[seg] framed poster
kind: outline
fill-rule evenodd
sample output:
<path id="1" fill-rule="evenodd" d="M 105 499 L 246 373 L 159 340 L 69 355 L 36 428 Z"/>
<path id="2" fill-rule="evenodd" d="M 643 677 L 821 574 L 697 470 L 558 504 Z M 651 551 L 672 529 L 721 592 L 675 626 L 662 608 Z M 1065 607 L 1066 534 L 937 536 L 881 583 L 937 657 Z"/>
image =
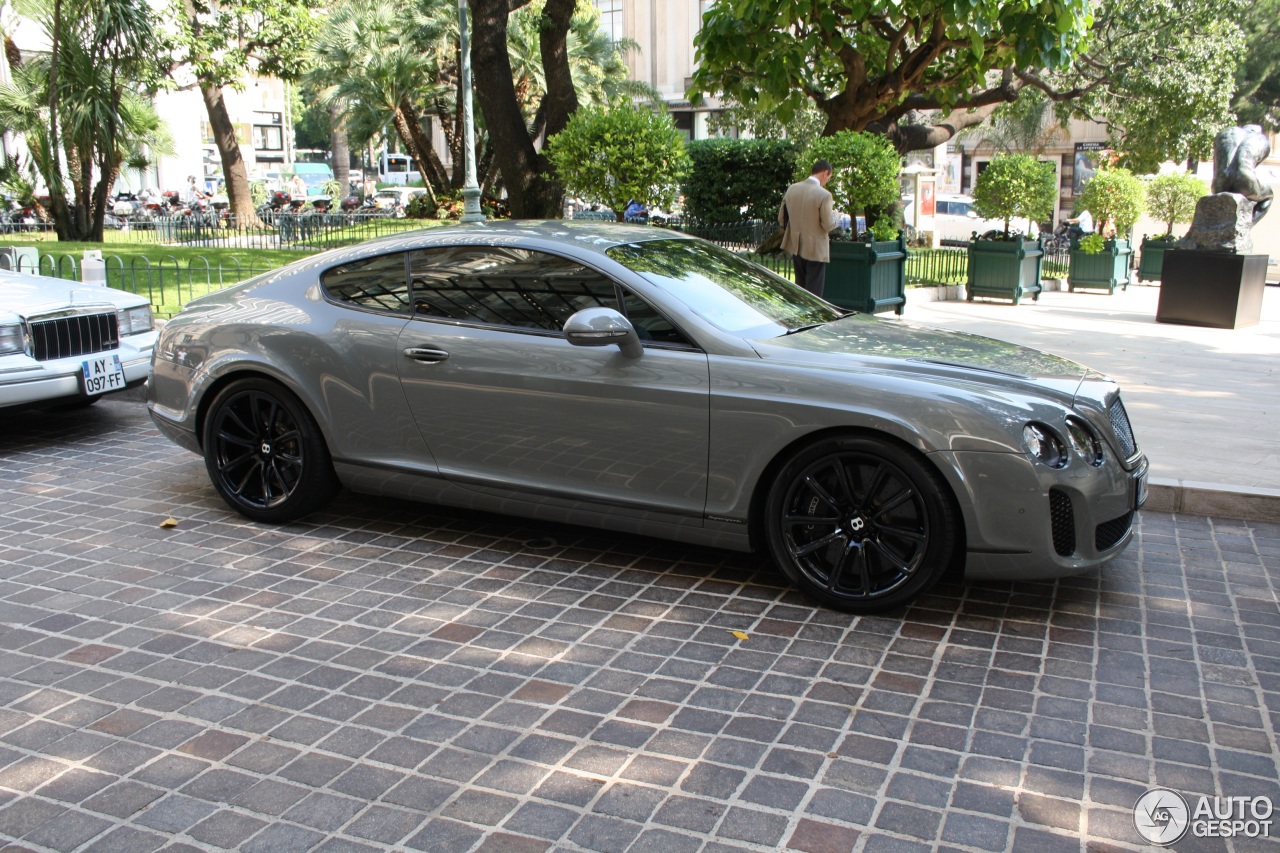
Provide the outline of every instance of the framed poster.
<path id="1" fill-rule="evenodd" d="M 1076 142 L 1075 149 L 1073 172 L 1072 196 L 1080 196 L 1084 186 L 1094 175 L 1110 149 L 1105 142 Z"/>

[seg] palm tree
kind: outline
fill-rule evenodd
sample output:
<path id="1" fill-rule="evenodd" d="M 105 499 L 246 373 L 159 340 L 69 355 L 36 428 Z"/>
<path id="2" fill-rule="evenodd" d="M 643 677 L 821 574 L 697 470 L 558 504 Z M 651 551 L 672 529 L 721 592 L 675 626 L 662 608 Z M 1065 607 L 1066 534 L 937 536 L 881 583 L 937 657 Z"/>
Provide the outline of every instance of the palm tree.
<path id="1" fill-rule="evenodd" d="M 44 28 L 54 50 L 15 69 L 12 84 L 0 91 L 0 112 L 5 125 L 24 134 L 35 166 L 51 191 L 52 211 L 59 239 L 101 241 L 108 197 L 122 165 L 146 145 L 163 149 L 164 128 L 149 101 L 135 91 L 156 81 L 159 72 L 150 50 L 151 12 L 145 0 L 26 0 L 22 12 Z M 64 170 L 74 191 L 74 205 L 66 205 Z"/>

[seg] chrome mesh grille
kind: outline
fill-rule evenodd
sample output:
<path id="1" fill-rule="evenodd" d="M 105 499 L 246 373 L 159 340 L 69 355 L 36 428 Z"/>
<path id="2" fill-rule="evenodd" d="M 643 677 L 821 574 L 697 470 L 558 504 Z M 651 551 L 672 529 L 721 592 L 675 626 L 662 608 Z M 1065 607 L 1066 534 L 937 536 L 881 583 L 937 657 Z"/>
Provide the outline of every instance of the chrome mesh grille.
<path id="1" fill-rule="evenodd" d="M 1100 552 L 1111 548 L 1121 541 L 1130 528 L 1134 513 L 1131 511 L 1116 519 L 1097 525 L 1095 532 L 1095 549 Z"/>
<path id="2" fill-rule="evenodd" d="M 117 315 L 113 313 L 90 314 L 31 321 L 30 328 L 32 355 L 38 362 L 108 351 L 118 347 L 119 339 Z"/>
<path id="3" fill-rule="evenodd" d="M 1049 494 L 1050 500 L 1052 538 L 1055 551 L 1059 556 L 1066 557 L 1071 556 L 1075 551 L 1075 538 L 1074 513 L 1071 501 L 1068 495 L 1057 489 L 1051 489 Z"/>
<path id="4" fill-rule="evenodd" d="M 1126 410 L 1121 400 L 1118 396 L 1108 409 L 1108 415 L 1121 450 L 1126 458 L 1132 457 L 1137 450 L 1137 445 Z"/>

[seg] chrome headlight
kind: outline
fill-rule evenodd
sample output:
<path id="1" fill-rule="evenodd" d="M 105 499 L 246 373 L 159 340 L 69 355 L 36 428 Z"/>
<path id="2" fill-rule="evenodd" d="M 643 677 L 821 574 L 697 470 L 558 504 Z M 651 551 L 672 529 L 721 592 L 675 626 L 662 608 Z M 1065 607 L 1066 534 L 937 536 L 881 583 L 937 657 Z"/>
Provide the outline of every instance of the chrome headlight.
<path id="1" fill-rule="evenodd" d="M 24 353 L 26 349 L 26 338 L 22 324 L 5 324 L 0 326 L 0 354 Z"/>
<path id="2" fill-rule="evenodd" d="M 122 336 L 142 333 L 153 329 L 153 318 L 151 305 L 121 310 L 117 311 L 119 330 Z"/>
<path id="3" fill-rule="evenodd" d="M 1095 467 L 1102 465 L 1104 461 L 1103 445 L 1085 423 L 1076 418 L 1068 417 L 1066 421 L 1069 441 L 1073 450 L 1082 460 Z"/>
<path id="4" fill-rule="evenodd" d="M 1042 424 L 1030 423 L 1023 428 L 1023 445 L 1033 458 L 1048 467 L 1056 469 L 1064 467 L 1068 463 L 1068 458 L 1064 444 L 1053 432 L 1050 428 Z"/>

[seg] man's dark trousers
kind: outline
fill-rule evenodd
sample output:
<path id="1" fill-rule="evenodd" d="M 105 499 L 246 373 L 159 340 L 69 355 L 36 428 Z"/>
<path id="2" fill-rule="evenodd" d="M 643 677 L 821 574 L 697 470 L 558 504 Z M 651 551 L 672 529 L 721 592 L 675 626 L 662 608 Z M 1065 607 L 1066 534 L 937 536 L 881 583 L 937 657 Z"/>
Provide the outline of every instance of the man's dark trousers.
<path id="1" fill-rule="evenodd" d="M 807 260 L 796 254 L 793 259 L 796 276 L 796 284 L 820 297 L 823 295 L 825 284 L 825 274 L 827 263 Z"/>

